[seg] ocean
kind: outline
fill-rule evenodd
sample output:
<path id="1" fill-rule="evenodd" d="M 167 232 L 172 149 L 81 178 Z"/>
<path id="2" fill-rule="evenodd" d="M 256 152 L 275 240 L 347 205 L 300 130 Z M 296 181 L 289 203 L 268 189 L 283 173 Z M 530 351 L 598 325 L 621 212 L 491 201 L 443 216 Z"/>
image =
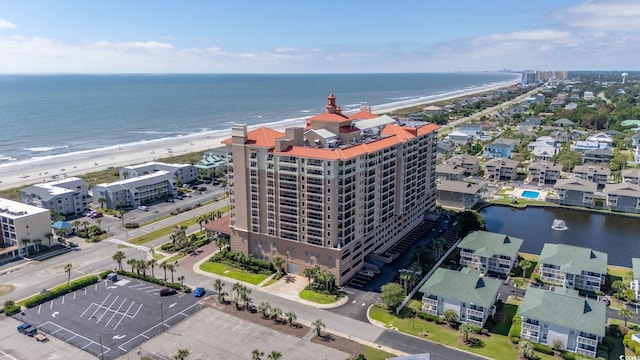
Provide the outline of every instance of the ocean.
<path id="1" fill-rule="evenodd" d="M 421 73 L 415 74 L 213 74 L 169 75 L 0 75 L 0 125 L 5 131 L 0 132 L 0 165 L 60 154 L 128 144 L 201 132 L 228 130 L 233 123 L 245 123 L 249 125 L 272 124 L 290 119 L 301 119 L 324 111 L 327 96 L 332 92 L 345 112 L 358 109 L 362 105 L 375 106 L 415 103 L 487 86 L 516 80 L 520 75 L 505 73 Z"/>

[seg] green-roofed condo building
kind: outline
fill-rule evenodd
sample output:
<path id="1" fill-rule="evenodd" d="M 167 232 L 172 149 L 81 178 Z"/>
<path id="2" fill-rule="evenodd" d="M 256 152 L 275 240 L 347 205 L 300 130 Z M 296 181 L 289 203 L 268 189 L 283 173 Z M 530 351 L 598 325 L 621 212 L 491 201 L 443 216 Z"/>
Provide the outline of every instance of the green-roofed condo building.
<path id="1" fill-rule="evenodd" d="M 423 303 L 422 311 L 435 316 L 443 316 L 445 311 L 452 310 L 457 314 L 459 322 L 479 327 L 483 327 L 488 317 L 495 315 L 495 309 L 494 302 L 502 281 L 486 277 L 478 270 L 467 268 L 463 268 L 460 272 L 439 267 L 421 288 L 420 292 L 424 294 L 422 299 Z"/>
<path id="2" fill-rule="evenodd" d="M 522 239 L 511 237 L 504 234 L 494 233 L 483 231 L 474 231 L 469 234 L 462 240 L 458 246 L 460 249 L 460 265 L 480 270 L 485 274 L 491 273 L 507 275 L 516 264 L 519 250 L 523 243 Z"/>
<path id="3" fill-rule="evenodd" d="M 540 264 L 540 279 L 544 282 L 562 286 L 568 288 L 593 292 L 600 291 L 600 287 L 604 284 L 607 271 L 608 254 L 587 248 L 561 244 L 551 244 L 547 243 L 543 247 L 539 260 Z"/>
<path id="4" fill-rule="evenodd" d="M 598 344 L 605 336 L 606 316 L 606 304 L 596 300 L 580 297 L 577 291 L 572 289 L 558 288 L 554 291 L 528 287 L 519 310 L 519 314 L 522 318 L 521 339 L 553 346 L 558 342 L 562 342 L 562 349 L 595 358 Z"/>

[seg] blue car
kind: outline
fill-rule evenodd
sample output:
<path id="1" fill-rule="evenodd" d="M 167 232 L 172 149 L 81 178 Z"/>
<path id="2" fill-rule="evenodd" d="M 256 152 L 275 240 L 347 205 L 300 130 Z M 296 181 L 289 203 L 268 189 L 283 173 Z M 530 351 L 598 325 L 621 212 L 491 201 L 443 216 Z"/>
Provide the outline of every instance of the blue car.
<path id="1" fill-rule="evenodd" d="M 194 296 L 197 297 L 202 297 L 205 293 L 206 292 L 204 288 L 202 287 L 197 287 L 194 292 Z"/>

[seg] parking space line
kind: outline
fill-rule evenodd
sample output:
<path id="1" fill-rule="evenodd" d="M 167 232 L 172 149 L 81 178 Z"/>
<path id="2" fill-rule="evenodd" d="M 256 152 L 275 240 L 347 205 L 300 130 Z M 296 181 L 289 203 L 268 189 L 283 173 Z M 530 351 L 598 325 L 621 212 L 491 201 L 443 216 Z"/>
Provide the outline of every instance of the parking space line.
<path id="1" fill-rule="evenodd" d="M 52 309 L 53 305 L 53 301 L 51 301 L 50 304 L 50 311 Z"/>
<path id="2" fill-rule="evenodd" d="M 133 301 L 130 305 L 128 309 L 126 310 L 124 314 L 120 319 L 116 325 L 115 324 L 114 331 L 118 328 L 118 327 L 122 321 L 126 316 L 131 308 L 135 303 L 135 301 Z M 134 314 L 133 319 L 135 316 Z"/>
<path id="3" fill-rule="evenodd" d="M 111 308 L 115 302 L 116 302 L 119 297 L 120 296 L 116 296 L 115 298 L 110 305 L 103 310 L 105 310 L 104 312 L 97 321 L 96 324 L 98 324 L 107 313 L 108 312 L 112 309 Z"/>
<path id="4" fill-rule="evenodd" d="M 122 302 L 121 304 L 116 311 L 114 311 L 111 317 L 107 323 L 106 322 L 105 327 L 109 325 L 109 324 L 113 319 L 117 313 L 119 313 L 120 310 L 124 304 L 127 300 L 126 297 Z"/>
<path id="5" fill-rule="evenodd" d="M 104 302 L 106 302 L 109 298 L 111 295 L 111 293 L 110 292 L 100 305 L 93 303 L 88 307 L 87 308 L 88 311 L 92 306 L 96 305 L 96 309 L 91 315 L 89 318 L 90 319 L 94 317 L 96 312 L 103 306 Z M 84 311 L 83 314 L 79 317 L 83 317 L 81 316 L 84 315 Z M 86 310 L 85 311 L 86 313 Z"/>
<path id="6" fill-rule="evenodd" d="M 109 347 L 100 345 L 100 344 L 88 338 L 76 333 L 61 326 L 52 322 L 48 321 L 41 326 L 49 325 L 48 324 L 54 327 L 58 327 L 58 330 L 48 332 L 52 335 L 62 330 L 74 335 L 72 337 L 64 339 L 63 340 L 68 343 L 72 339 L 78 337 L 90 343 L 80 348 L 83 350 L 88 347 L 95 344 L 95 345 L 103 348 L 101 349 L 106 349 L 105 354 L 112 350 Z"/>
<path id="7" fill-rule="evenodd" d="M 63 294 L 62 299 L 62 305 L 64 305 L 65 297 Z"/>
<path id="8" fill-rule="evenodd" d="M 40 311 L 41 311 L 42 304 L 41 303 L 38 307 L 38 309 L 37 314 L 40 315 Z"/>

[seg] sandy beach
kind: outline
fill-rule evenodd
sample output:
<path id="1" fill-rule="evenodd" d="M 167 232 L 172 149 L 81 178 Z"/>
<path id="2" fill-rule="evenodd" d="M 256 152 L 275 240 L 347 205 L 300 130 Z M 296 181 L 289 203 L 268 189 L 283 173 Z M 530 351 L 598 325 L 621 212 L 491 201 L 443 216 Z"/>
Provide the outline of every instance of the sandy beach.
<path id="1" fill-rule="evenodd" d="M 197 152 L 205 152 L 222 146 L 220 142 L 230 136 L 230 129 L 222 131 L 208 132 L 121 145 L 81 152 L 57 155 L 41 159 L 33 159 L 0 165 L 0 190 L 27 186 L 31 184 L 55 180 L 53 176 L 57 177 L 85 175 L 90 172 L 146 162 L 175 155 Z M 418 105 L 422 105 L 503 88 L 507 84 L 501 84 L 466 91 L 462 91 L 449 96 L 417 99 L 380 106 L 371 107 L 373 113 L 384 113 Z M 306 118 L 301 118 L 264 125 L 280 130 L 293 126 L 304 126 Z"/>

